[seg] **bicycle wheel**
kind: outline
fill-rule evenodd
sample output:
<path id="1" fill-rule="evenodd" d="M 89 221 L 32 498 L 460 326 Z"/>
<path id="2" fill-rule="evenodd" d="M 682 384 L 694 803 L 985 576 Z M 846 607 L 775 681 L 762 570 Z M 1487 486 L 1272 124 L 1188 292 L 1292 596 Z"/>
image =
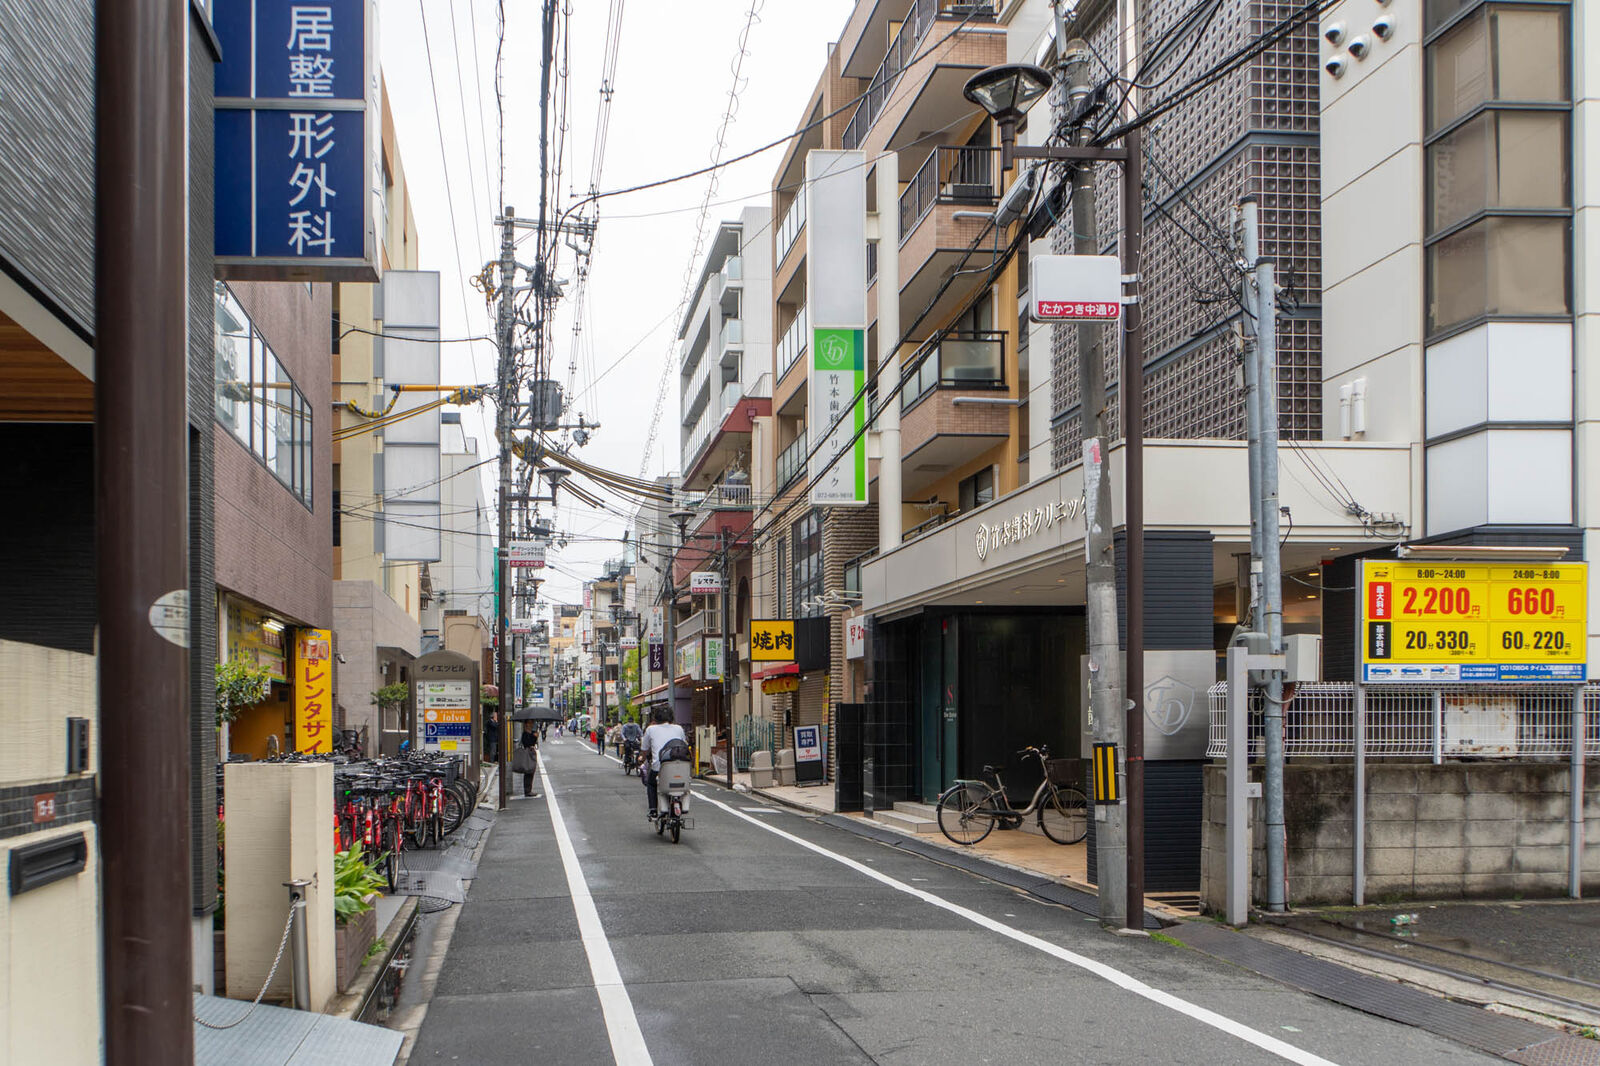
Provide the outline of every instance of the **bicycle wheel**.
<path id="1" fill-rule="evenodd" d="M 1083 840 L 1087 834 L 1088 822 L 1088 802 L 1083 793 L 1074 788 L 1053 787 L 1043 802 L 1038 815 L 1038 824 L 1045 835 L 1058 844 L 1072 844 Z"/>
<path id="2" fill-rule="evenodd" d="M 459 793 L 453 788 L 448 788 L 444 791 L 443 800 L 443 829 L 445 834 L 453 833 L 459 828 L 466 815 L 466 809 L 462 803 Z"/>
<path id="3" fill-rule="evenodd" d="M 397 832 L 392 822 L 388 824 L 383 834 L 384 855 L 382 861 L 383 872 L 390 894 L 396 893 L 399 886 L 398 853 L 400 845 Z"/>
<path id="4" fill-rule="evenodd" d="M 942 833 L 953 842 L 962 845 L 974 845 L 986 837 L 993 829 L 997 820 L 995 814 L 965 786 L 957 785 L 944 793 L 938 800 L 936 811 L 937 820 Z"/>
<path id="5" fill-rule="evenodd" d="M 674 844 L 680 843 L 681 827 L 681 820 L 676 814 L 673 818 L 671 826 L 671 837 Z"/>

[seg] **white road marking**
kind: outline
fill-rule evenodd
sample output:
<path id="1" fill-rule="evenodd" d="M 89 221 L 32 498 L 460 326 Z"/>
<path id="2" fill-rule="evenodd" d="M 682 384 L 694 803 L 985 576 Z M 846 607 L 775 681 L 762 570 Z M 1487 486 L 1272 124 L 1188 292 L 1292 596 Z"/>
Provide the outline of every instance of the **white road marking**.
<path id="1" fill-rule="evenodd" d="M 541 760 L 539 770 L 583 943 L 603 1013 L 615 1062 L 622 1066 L 653 1066 L 653 1061 L 645 1044 L 631 1000 L 624 984 L 563 820 L 545 762 Z"/>
<path id="2" fill-rule="evenodd" d="M 749 816 L 715 799 L 706 796 L 704 800 L 751 824 L 801 847 L 833 860 L 861 874 L 996 933 L 1045 953 L 1097 976 L 1116 986 L 1302 1066 L 1336 1066 L 1332 1062 L 1210 1010 L 1149 985 L 1109 965 L 1071 951 L 895 879 L 868 866 Z"/>

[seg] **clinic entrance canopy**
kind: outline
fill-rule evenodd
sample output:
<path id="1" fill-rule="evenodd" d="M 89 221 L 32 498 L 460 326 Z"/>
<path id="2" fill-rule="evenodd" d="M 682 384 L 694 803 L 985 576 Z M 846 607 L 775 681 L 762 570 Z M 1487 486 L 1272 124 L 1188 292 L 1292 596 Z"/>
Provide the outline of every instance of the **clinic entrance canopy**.
<path id="1" fill-rule="evenodd" d="M 319 0 L 313 4 L 283 0 L 216 0 L 212 17 L 224 56 L 215 74 L 215 248 L 217 277 L 260 281 L 371 282 L 379 281 L 378 230 L 383 191 L 376 63 L 376 0 Z"/>

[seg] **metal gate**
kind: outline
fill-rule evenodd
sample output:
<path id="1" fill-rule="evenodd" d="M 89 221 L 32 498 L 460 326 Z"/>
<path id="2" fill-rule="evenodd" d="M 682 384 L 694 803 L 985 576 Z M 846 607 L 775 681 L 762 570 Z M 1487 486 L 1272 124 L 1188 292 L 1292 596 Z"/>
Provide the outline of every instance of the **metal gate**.
<path id="1" fill-rule="evenodd" d="M 735 723 L 733 732 L 734 738 L 735 768 L 736 772 L 748 772 L 751 754 L 756 751 L 765 750 L 771 752 L 776 759 L 776 743 L 777 729 L 771 721 L 751 715 L 740 719 Z"/>

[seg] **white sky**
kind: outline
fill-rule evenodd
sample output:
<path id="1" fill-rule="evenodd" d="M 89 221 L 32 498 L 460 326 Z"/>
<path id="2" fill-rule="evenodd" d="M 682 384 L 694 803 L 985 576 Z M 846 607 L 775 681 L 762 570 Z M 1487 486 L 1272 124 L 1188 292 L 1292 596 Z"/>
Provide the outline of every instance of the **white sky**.
<path id="1" fill-rule="evenodd" d="M 669 177 L 706 166 L 726 107 L 739 38 L 752 3 L 757 7 L 724 160 L 764 144 L 792 130 L 854 3 L 847 0 L 630 0 L 624 9 L 604 169 L 598 184 L 604 191 Z M 498 15 L 495 0 L 385 0 L 380 6 L 381 55 L 419 236 L 420 267 L 441 272 L 442 337 L 479 336 L 492 331 L 482 295 L 464 280 L 497 254 L 497 133 L 493 77 Z M 638 476 L 662 370 L 670 358 L 674 369 L 648 475 L 678 471 L 679 429 L 675 329 L 707 176 L 602 201 L 569 420 L 579 412 L 603 425 L 580 455 L 586 462 Z M 503 73 L 506 149 L 505 199 L 523 218 L 537 215 L 541 0 L 504 0 L 507 23 Z M 588 190 L 609 0 L 562 0 L 569 12 L 567 139 L 560 188 L 551 190 L 557 209 Z M 565 496 L 555 527 L 575 537 L 566 549 L 550 553 L 553 565 L 540 596 L 544 602 L 581 602 L 580 577 L 593 577 L 602 561 L 619 556 L 621 544 L 578 537 L 619 537 L 625 521 L 592 510 Z M 766 203 L 781 148 L 721 171 L 706 226 L 735 217 L 745 202 Z M 442 378 L 445 383 L 490 383 L 497 363 L 492 343 L 443 345 Z M 553 331 L 552 375 L 565 384 L 572 351 L 573 306 L 570 298 L 561 304 Z M 463 423 L 484 456 L 494 450 L 491 405 L 463 410 Z M 494 500 L 496 466 L 483 467 L 486 498 Z M 571 277 L 574 257 L 565 249 L 556 276 Z M 632 348 L 633 352 L 592 389 L 584 387 Z M 423 3 L 433 78 L 423 42 Z"/>

